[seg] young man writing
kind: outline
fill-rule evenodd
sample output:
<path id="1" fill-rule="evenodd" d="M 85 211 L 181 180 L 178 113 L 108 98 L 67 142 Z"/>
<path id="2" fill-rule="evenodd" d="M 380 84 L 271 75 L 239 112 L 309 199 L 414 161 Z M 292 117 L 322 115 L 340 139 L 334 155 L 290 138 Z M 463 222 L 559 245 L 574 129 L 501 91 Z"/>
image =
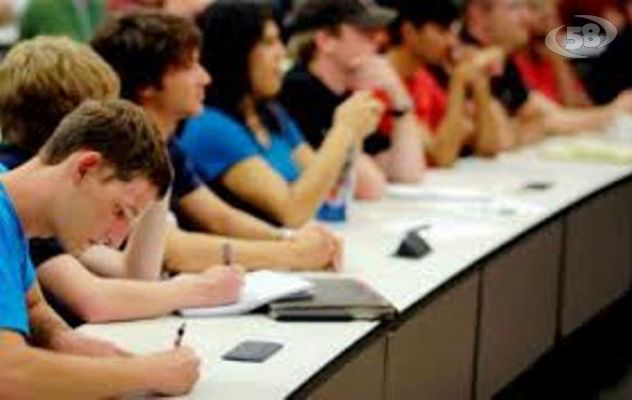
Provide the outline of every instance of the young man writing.
<path id="1" fill-rule="evenodd" d="M 55 309 L 71 324 L 154 317 L 167 314 L 184 307 L 211 306 L 232 302 L 238 297 L 241 284 L 241 275 L 233 268 L 217 267 L 197 275 L 181 276 L 165 281 L 159 279 L 162 269 L 167 226 L 166 217 L 168 200 L 164 199 L 150 208 L 135 225 L 133 232 L 123 252 L 101 247 L 102 258 L 106 258 L 117 279 L 107 279 L 93 273 L 85 266 L 94 267 L 83 255 L 72 254 L 54 239 L 33 239 L 30 243 L 30 252 L 37 270 L 38 278 Z M 41 37 L 19 43 L 0 65 L 0 81 L 4 82 L 3 90 L 0 94 L 0 124 L 3 128 L 5 142 L 0 148 L 0 162 L 10 169 L 18 167 L 36 155 L 64 116 L 87 99 L 110 99 L 118 96 L 120 82 L 112 69 L 89 47 L 66 38 Z M 33 118 L 33 110 L 38 110 L 37 118 Z"/>
<path id="2" fill-rule="evenodd" d="M 28 239 L 55 237 L 73 254 L 79 254 L 87 247 L 97 243 L 118 246 L 127 237 L 133 220 L 169 189 L 171 174 L 167 157 L 152 125 L 141 110 L 126 101 L 109 100 L 102 102 L 88 102 L 69 114 L 34 158 L 16 169 L 0 176 L 0 282 L 0 387 L 7 398 L 91 399 L 106 398 L 140 392 L 151 392 L 174 395 L 187 392 L 197 379 L 199 362 L 190 349 L 183 348 L 145 357 L 121 357 L 122 353 L 112 346 L 88 338 L 71 330 L 47 305 L 35 280 L 33 266 L 28 253 Z"/>

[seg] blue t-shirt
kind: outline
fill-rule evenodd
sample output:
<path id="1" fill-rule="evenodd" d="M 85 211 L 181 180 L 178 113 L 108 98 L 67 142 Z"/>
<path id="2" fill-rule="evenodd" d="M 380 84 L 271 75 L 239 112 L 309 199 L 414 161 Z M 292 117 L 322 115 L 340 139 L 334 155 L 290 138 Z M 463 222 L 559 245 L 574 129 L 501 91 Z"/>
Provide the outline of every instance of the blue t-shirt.
<path id="1" fill-rule="evenodd" d="M 252 132 L 243 124 L 219 109 L 207 107 L 201 115 L 187 122 L 180 137 L 180 143 L 182 148 L 188 156 L 196 171 L 205 182 L 209 183 L 219 180 L 227 171 L 240 162 L 253 157 L 261 157 L 273 169 L 289 182 L 295 181 L 300 176 L 300 169 L 292 157 L 293 151 L 304 142 L 303 136 L 294 122 L 280 105 L 272 103 L 269 108 L 280 128 L 278 132 L 272 132 L 269 136 L 270 140 L 268 145 L 263 145 L 257 141 Z"/>
<path id="2" fill-rule="evenodd" d="M 34 283 L 35 279 L 35 271 L 29 255 L 28 240 L 23 231 L 22 226 L 11 200 L 3 185 L 0 183 L 0 329 L 16 331 L 24 335 L 30 335 L 26 295 Z M 6 171 L 5 167 L 0 167 L 0 173 Z"/>

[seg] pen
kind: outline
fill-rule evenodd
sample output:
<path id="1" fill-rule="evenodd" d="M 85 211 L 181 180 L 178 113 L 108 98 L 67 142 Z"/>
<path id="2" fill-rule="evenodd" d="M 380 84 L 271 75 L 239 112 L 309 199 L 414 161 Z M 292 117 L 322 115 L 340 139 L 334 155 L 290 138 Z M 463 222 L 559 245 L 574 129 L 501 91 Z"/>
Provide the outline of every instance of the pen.
<path id="1" fill-rule="evenodd" d="M 185 333 L 186 327 L 186 322 L 183 322 L 181 326 L 179 327 L 177 331 L 177 335 L 174 343 L 176 348 L 180 347 Z"/>
<path id="2" fill-rule="evenodd" d="M 225 266 L 229 266 L 233 264 L 233 260 L 232 247 L 230 243 L 226 242 L 222 244 L 222 259 L 223 263 Z"/>

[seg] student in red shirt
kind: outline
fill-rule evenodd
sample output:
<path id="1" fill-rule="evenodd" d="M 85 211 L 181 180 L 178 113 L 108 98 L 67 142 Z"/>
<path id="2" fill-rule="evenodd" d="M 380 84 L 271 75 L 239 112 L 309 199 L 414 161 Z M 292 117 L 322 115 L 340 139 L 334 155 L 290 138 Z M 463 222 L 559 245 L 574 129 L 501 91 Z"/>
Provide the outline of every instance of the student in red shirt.
<path id="1" fill-rule="evenodd" d="M 531 37 L 529 43 L 525 48 L 514 55 L 513 59 L 526 85 L 532 90 L 536 90 L 558 104 L 569 107 L 585 107 L 593 104 L 587 95 L 582 83 L 570 63 L 564 58 L 556 54 L 545 46 L 545 39 L 548 33 L 554 29 L 563 25 L 559 13 L 557 1 L 541 0 L 531 0 L 530 5 L 531 9 L 530 28 Z"/>
<path id="2" fill-rule="evenodd" d="M 490 67 L 495 62 L 500 62 L 501 52 L 496 50 L 483 52 L 460 48 L 454 24 L 459 16 L 457 8 L 448 2 L 440 0 L 428 0 L 423 2 L 401 1 L 399 19 L 393 25 L 391 31 L 394 45 L 388 55 L 392 64 L 406 83 L 413 99 L 417 116 L 428 125 L 432 133 L 426 146 L 431 161 L 438 166 L 451 166 L 468 147 L 478 155 L 493 156 L 509 144 L 502 138 L 494 114 L 494 101 L 490 93 Z"/>

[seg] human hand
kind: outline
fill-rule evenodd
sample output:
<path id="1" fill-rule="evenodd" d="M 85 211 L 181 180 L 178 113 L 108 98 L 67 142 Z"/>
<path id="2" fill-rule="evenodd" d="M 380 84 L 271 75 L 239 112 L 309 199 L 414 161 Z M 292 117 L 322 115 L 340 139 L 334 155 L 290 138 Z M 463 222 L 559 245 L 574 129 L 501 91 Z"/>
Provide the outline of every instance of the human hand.
<path id="1" fill-rule="evenodd" d="M 623 112 L 628 113 L 632 112 L 632 90 L 628 90 L 620 93 L 612 103 L 613 106 L 617 112 Z"/>
<path id="2" fill-rule="evenodd" d="M 367 90 L 373 90 L 378 89 L 384 91 L 388 96 L 394 107 L 399 110 L 412 108 L 413 102 L 402 80 L 395 70 L 386 58 L 376 55 L 365 60 L 354 72 L 351 76 L 349 85 L 352 89 Z"/>
<path id="3" fill-rule="evenodd" d="M 183 395 L 191 391 L 192 388 L 199 378 L 199 372 L 200 360 L 191 348 L 184 346 L 168 351 L 154 354 L 137 358 L 137 361 L 151 391 L 157 394 L 171 396 Z"/>
<path id="4" fill-rule="evenodd" d="M 341 269 L 343 261 L 344 244 L 341 236 L 336 234 L 320 224 L 314 223 L 309 223 L 297 231 L 293 239 L 297 245 L 297 247 L 304 258 L 313 260 L 308 265 L 317 268 L 332 268 L 337 271 Z"/>
<path id="5" fill-rule="evenodd" d="M 182 274 L 174 278 L 174 282 L 181 290 L 180 298 L 186 299 L 185 307 L 208 307 L 231 304 L 239 300 L 244 281 L 244 271 L 242 267 L 235 265 L 229 266 L 216 266 L 198 274 Z"/>
<path id="6" fill-rule="evenodd" d="M 334 128 L 340 128 L 345 132 L 354 135 L 355 138 L 361 140 L 376 130 L 380 120 L 384 111 L 384 106 L 382 102 L 374 97 L 369 91 L 360 91 L 355 93 L 344 102 L 337 107 L 334 116 Z"/>

